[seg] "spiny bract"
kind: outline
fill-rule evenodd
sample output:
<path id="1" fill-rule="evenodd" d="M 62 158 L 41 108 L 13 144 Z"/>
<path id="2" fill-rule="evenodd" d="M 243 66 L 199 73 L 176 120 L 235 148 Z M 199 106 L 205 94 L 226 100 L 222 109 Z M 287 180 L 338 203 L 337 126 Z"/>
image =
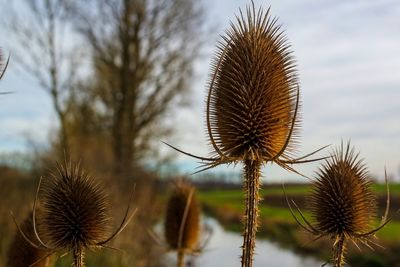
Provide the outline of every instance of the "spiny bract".
<path id="1" fill-rule="evenodd" d="M 99 183 L 89 176 L 81 169 L 79 164 L 65 163 L 64 167 L 59 165 L 56 173 L 54 173 L 48 178 L 44 180 L 41 190 L 42 194 L 43 216 L 43 223 L 45 227 L 44 236 L 48 243 L 48 246 L 57 249 L 74 250 L 81 248 L 94 246 L 105 239 L 109 233 L 110 226 L 109 207 L 108 196 Z"/>
<path id="2" fill-rule="evenodd" d="M 196 195 L 194 187 L 187 182 L 179 181 L 175 186 L 167 204 L 167 207 L 165 223 L 165 238 L 170 248 L 176 250 L 189 250 L 189 251 L 197 249 L 200 232 L 200 207 Z M 179 244 L 179 238 L 181 238 L 181 244 Z M 181 226 L 182 225 L 182 232 L 180 235 Z M 187 210 L 185 218 L 185 209 Z"/>
<path id="3" fill-rule="evenodd" d="M 247 9 L 247 18 L 244 18 L 242 13 L 236 24 L 231 23 L 231 28 L 227 32 L 219 46 L 212 68 L 208 115 L 210 120 L 209 127 L 214 137 L 215 143 L 225 156 L 242 160 L 247 158 L 258 161 L 268 161 L 279 153 L 284 146 L 293 123 L 294 132 L 296 133 L 300 117 L 295 118 L 298 96 L 298 81 L 294 61 L 285 38 L 276 19 L 270 19 L 269 10 L 264 14 L 261 8 L 256 14 L 253 4 L 253 10 Z M 291 144 L 286 152 L 294 148 L 292 139 Z"/>
<path id="4" fill-rule="evenodd" d="M 371 181 L 365 165 L 362 161 L 358 159 L 358 155 L 348 146 L 345 151 L 342 146 L 340 149 L 336 150 L 331 159 L 327 160 L 317 174 L 317 179 L 312 186 L 313 190 L 310 199 L 310 207 L 316 223 L 315 227 L 319 232 L 333 237 L 344 233 L 347 237 L 354 238 L 370 229 L 376 214 L 376 201 L 374 195 L 371 190 Z"/>

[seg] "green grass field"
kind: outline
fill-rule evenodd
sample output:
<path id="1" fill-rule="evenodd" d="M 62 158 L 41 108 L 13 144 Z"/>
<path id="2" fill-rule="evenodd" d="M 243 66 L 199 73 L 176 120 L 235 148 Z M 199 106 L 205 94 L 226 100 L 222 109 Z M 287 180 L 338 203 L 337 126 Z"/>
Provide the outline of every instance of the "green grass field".
<path id="1" fill-rule="evenodd" d="M 214 198 L 222 198 L 226 199 L 233 198 L 242 198 L 242 190 L 234 189 L 229 189 L 227 190 L 218 190 L 202 191 L 201 194 L 205 194 L 209 197 Z M 299 195 L 306 194 L 310 192 L 310 185 L 306 184 L 304 185 L 286 185 L 285 189 L 288 195 L 294 194 Z M 263 195 L 283 195 L 283 191 L 282 186 L 276 185 L 270 186 L 266 185 L 265 187 L 261 189 L 260 194 Z M 386 184 L 373 184 L 372 188 L 375 193 L 382 194 L 386 194 Z M 400 195 L 400 184 L 396 183 L 397 184 L 389 184 L 390 192 L 392 196 L 396 195 Z"/>
<path id="2" fill-rule="evenodd" d="M 331 247 L 331 240 L 326 240 L 321 243 L 312 242 L 313 237 L 310 235 L 304 235 L 304 231 L 298 226 L 289 209 L 286 205 L 282 205 L 284 197 L 282 189 L 280 186 L 267 187 L 260 192 L 260 197 L 269 196 L 273 196 L 276 200 L 282 197 L 280 206 L 274 206 L 262 201 L 260 204 L 260 224 L 258 236 L 260 237 L 264 236 L 269 239 L 273 240 L 282 246 L 300 253 L 304 253 L 313 255 L 325 260 L 329 260 Z M 400 261 L 400 257 L 397 252 L 400 245 L 400 220 L 392 220 L 376 234 L 378 240 L 372 240 L 386 249 L 372 249 L 363 246 L 361 251 L 355 248 L 349 250 L 348 263 L 355 267 L 376 266 L 394 266 L 393 263 Z M 232 190 L 211 190 L 199 192 L 199 198 L 207 212 L 212 216 L 216 217 L 227 230 L 238 232 L 242 230 L 241 220 L 244 208 L 243 202 L 244 198 L 242 190 L 238 189 Z M 293 197 L 298 199 L 306 196 L 310 189 L 309 185 L 299 185 L 297 186 L 286 186 L 286 191 L 289 198 Z M 390 192 L 393 199 L 397 200 L 400 195 L 400 184 L 390 185 Z M 380 195 L 386 195 L 386 185 L 373 185 L 373 190 Z M 304 207 L 300 207 L 304 215 L 307 219 L 312 221 L 311 215 Z M 377 218 L 375 223 L 377 227 L 380 222 Z"/>
<path id="3" fill-rule="evenodd" d="M 201 202 L 211 208 L 225 210 L 225 212 L 236 213 L 236 217 L 240 217 L 243 211 L 244 206 L 243 202 L 244 196 L 242 190 L 238 189 L 233 189 L 229 190 L 221 190 L 199 191 L 199 198 Z M 260 202 L 260 221 L 262 222 L 268 220 L 274 222 L 283 222 L 287 224 L 297 225 L 289 209 L 285 207 L 278 207 L 268 206 L 266 203 Z M 387 243 L 398 243 L 400 246 L 400 221 L 391 220 L 384 228 L 379 231 L 377 235 L 382 242 Z M 300 196 L 302 195 L 306 196 L 310 189 L 309 185 L 298 185 L 294 186 L 286 186 L 286 192 L 289 198 L 292 195 Z M 282 188 L 275 186 L 270 188 L 262 189 L 260 193 L 261 197 L 268 195 L 283 196 Z M 392 196 L 400 195 L 400 184 L 390 185 L 390 192 Z M 386 194 L 386 185 L 374 185 L 373 190 L 379 194 Z M 311 218 L 309 211 L 301 210 L 307 219 Z M 376 225 L 379 225 L 380 220 L 376 220 Z"/>

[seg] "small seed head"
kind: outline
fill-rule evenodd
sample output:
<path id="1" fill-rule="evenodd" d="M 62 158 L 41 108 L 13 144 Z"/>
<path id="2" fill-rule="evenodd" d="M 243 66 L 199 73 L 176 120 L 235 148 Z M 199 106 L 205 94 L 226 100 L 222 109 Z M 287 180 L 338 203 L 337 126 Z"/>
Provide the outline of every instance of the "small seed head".
<path id="1" fill-rule="evenodd" d="M 73 251 L 87 247 L 93 247 L 99 242 L 103 241 L 109 233 L 110 226 L 109 207 L 108 196 L 100 184 L 81 169 L 79 164 L 66 163 L 63 166 L 59 165 L 57 171 L 48 178 L 43 181 L 42 194 L 42 203 L 44 211 L 43 216 L 43 222 L 45 229 L 45 237 L 50 247 L 64 250 Z"/>
<path id="2" fill-rule="evenodd" d="M 310 206 L 318 231 L 324 234 L 332 237 L 342 235 L 349 237 L 353 237 L 369 230 L 376 213 L 376 200 L 371 189 L 371 180 L 365 165 L 354 151 L 349 144 L 344 151 L 343 146 L 332 154 L 332 158 L 327 160 L 317 175 L 317 179 L 312 186 L 313 190 L 310 200 Z"/>
<path id="3" fill-rule="evenodd" d="M 170 248 L 176 250 L 182 249 L 183 250 L 194 250 L 198 245 L 200 230 L 200 207 L 196 195 L 195 188 L 187 182 L 179 181 L 175 186 L 167 204 L 167 207 L 165 223 L 165 238 Z M 184 222 L 180 248 L 179 245 L 179 240 L 181 225 Z M 187 208 L 187 213 L 186 220 L 184 217 L 186 206 Z"/>

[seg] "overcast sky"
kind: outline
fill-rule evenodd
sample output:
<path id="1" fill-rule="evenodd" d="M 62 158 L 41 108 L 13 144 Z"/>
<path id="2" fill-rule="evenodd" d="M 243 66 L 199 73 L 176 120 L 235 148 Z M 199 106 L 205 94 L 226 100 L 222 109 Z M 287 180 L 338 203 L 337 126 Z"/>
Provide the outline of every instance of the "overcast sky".
<path id="1" fill-rule="evenodd" d="M 256 6 L 271 7 L 272 14 L 278 17 L 286 33 L 297 61 L 301 89 L 302 113 L 302 142 L 299 155 L 306 153 L 327 144 L 339 145 L 341 140 L 351 139 L 353 145 L 358 149 L 368 165 L 371 172 L 382 177 L 386 165 L 388 172 L 399 178 L 400 152 L 400 2 L 387 0 L 331 1 L 306 0 L 300 1 L 255 1 Z M 2 91 L 13 90 L 14 94 L 0 96 L 0 151 L 26 150 L 26 137 L 29 136 L 43 143 L 48 139 L 49 130 L 56 128 L 56 120 L 48 96 L 14 67 L 11 60 L 10 67 L 0 85 Z M 244 8 L 249 1 L 231 1 L 206 0 L 206 11 L 208 20 L 214 27 L 215 34 L 208 38 L 202 57 L 196 64 L 196 77 L 193 81 L 192 106 L 173 116 L 178 125 L 176 135 L 167 141 L 191 153 L 206 156 L 209 149 L 205 136 L 203 107 L 210 61 L 218 38 L 218 34 L 222 34 L 240 7 Z M 264 179 L 278 181 L 282 178 L 293 178 L 297 176 L 281 170 L 277 167 L 268 165 L 264 170 Z M 182 155 L 177 155 L 177 159 L 189 169 L 196 165 L 196 161 Z M 297 168 L 305 174 L 311 176 L 317 165 L 310 164 Z M 240 166 L 236 166 L 235 170 L 240 170 Z M 5 11 L 1 8 L 0 15 Z"/>

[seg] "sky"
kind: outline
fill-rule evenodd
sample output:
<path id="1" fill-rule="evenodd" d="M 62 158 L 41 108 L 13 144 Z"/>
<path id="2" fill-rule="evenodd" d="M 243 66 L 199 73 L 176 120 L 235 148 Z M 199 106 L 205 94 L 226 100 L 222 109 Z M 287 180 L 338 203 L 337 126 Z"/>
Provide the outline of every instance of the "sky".
<path id="1" fill-rule="evenodd" d="M 400 2 L 387 0 L 377 1 L 370 0 L 348 1 L 320 1 L 316 0 L 290 1 L 255 1 L 256 7 L 271 8 L 271 14 L 277 17 L 286 34 L 297 62 L 302 102 L 301 113 L 302 121 L 301 144 L 298 150 L 300 156 L 330 143 L 334 147 L 340 144 L 341 140 L 350 140 L 367 164 L 372 174 L 382 179 L 385 166 L 392 177 L 400 181 L 400 29 Z M 0 96 L 0 152 L 11 151 L 25 151 L 28 147 L 28 140 L 32 139 L 39 143 L 45 143 L 57 125 L 49 97 L 36 85 L 34 81 L 18 70 L 11 60 L 8 71 L 0 83 L 0 91 L 14 91 L 14 94 Z M 238 7 L 244 8 L 250 1 L 236 0 L 225 1 L 217 0 L 205 0 L 205 9 L 211 32 L 205 43 L 200 59 L 195 62 L 195 76 L 191 96 L 191 106 L 176 113 L 170 118 L 178 122 L 175 135 L 164 140 L 195 155 L 207 156 L 210 148 L 204 128 L 204 101 L 210 63 L 218 40 L 238 13 Z M 263 169 L 263 181 L 295 180 L 300 182 L 306 178 L 282 170 L 277 166 L 266 165 Z M 184 166 L 185 171 L 191 172 L 199 164 L 196 160 L 177 154 L 176 159 L 180 166 Z M 303 174 L 312 177 L 319 163 L 295 166 Z M 229 171 L 241 171 L 241 166 L 230 167 Z M 330 149 L 318 155 L 325 156 Z M 226 171 L 224 167 L 216 171 Z"/>

